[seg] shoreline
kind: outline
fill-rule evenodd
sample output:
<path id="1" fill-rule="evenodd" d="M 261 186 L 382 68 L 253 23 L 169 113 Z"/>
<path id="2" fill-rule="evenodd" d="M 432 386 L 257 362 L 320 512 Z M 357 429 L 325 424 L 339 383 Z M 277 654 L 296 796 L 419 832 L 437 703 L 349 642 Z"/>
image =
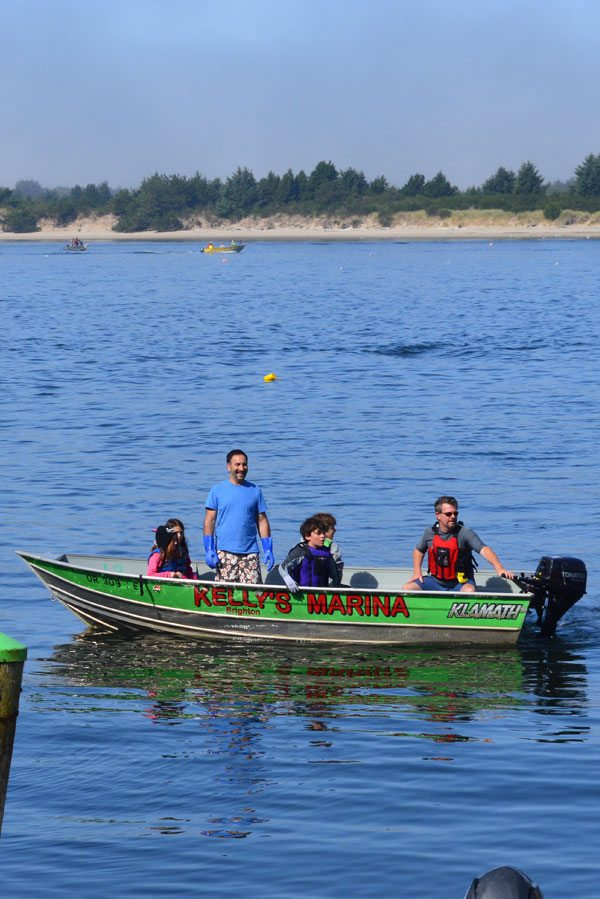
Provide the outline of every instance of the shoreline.
<path id="1" fill-rule="evenodd" d="M 205 243 L 211 240 L 216 243 L 229 242 L 233 239 L 246 243 L 259 242 L 366 242 L 469 241 L 536 240 L 558 239 L 567 240 L 600 239 L 600 228 L 571 228 L 567 229 L 547 228 L 510 228 L 502 229 L 492 227 L 476 229 L 394 228 L 360 230 L 330 229 L 326 230 L 310 229 L 280 229 L 268 231 L 238 230 L 209 231 L 145 232 L 125 233 L 81 230 L 67 235 L 41 231 L 30 234 L 10 234 L 0 233 L 0 243 L 55 243 L 66 244 L 71 236 L 77 236 L 85 242 L 196 242 Z"/>
<path id="2" fill-rule="evenodd" d="M 538 216 L 531 215 L 524 218 L 490 216 L 489 220 L 470 221 L 464 218 L 455 217 L 433 222 L 423 216 L 403 220 L 385 228 L 372 220 L 366 220 L 357 225 L 311 219 L 247 221 L 240 221 L 229 226 L 211 227 L 200 225 L 177 231 L 118 232 L 111 230 L 114 219 L 110 217 L 81 219 L 66 227 L 54 227 L 50 222 L 43 222 L 40 231 L 26 233 L 0 232 L 0 242 L 66 243 L 75 235 L 85 242 L 162 241 L 229 243 L 232 239 L 245 242 L 312 241 L 341 241 L 366 242 L 370 241 L 527 240 L 554 239 L 600 239 L 600 222 L 575 221 L 568 217 L 563 221 L 549 222 Z"/>

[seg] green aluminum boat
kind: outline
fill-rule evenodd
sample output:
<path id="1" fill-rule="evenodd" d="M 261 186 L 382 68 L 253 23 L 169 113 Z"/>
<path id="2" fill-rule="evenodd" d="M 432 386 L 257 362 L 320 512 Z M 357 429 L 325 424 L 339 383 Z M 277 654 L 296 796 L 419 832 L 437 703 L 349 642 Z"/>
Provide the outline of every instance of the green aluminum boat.
<path id="1" fill-rule="evenodd" d="M 56 598 L 87 624 L 118 631 L 163 633 L 183 637 L 237 638 L 321 642 L 393 644 L 437 643 L 511 644 L 517 642 L 530 606 L 536 609 L 542 631 L 552 617 L 554 627 L 564 611 L 547 613 L 559 601 L 570 607 L 585 591 L 585 566 L 578 560 L 566 559 L 579 565 L 584 571 L 568 572 L 565 589 L 572 589 L 579 573 L 578 587 L 584 586 L 575 599 L 551 593 L 538 571 L 529 579 L 524 575 L 511 582 L 488 570 L 476 573 L 477 593 L 418 591 L 402 591 L 400 586 L 410 579 L 411 568 L 344 568 L 345 586 L 338 588 L 306 588 L 290 594 L 275 568 L 261 585 L 235 584 L 214 581 L 214 574 L 202 565 L 198 580 L 146 577 L 146 561 L 138 558 L 66 554 L 56 558 L 17 553 Z M 542 586 L 546 595 L 540 608 Z"/>

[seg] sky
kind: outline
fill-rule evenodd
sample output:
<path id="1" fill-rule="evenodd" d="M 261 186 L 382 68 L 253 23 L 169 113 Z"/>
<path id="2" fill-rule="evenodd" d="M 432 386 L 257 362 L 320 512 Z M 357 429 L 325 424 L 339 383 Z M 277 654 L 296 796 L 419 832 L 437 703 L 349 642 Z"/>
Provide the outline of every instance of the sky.
<path id="1" fill-rule="evenodd" d="M 598 0 L 267 0 L 101 0 L 0 0 L 0 188 L 30 178 L 48 187 L 107 182 L 112 188 L 135 187 L 153 173 L 225 178 L 245 165 L 259 178 L 270 172 L 311 171 L 321 159 L 363 171 L 369 180 L 384 174 L 390 184 L 401 186 L 415 172 L 431 178 L 440 170 L 461 189 L 480 184 L 501 166 L 517 171 L 523 161 L 532 160 L 547 181 L 571 179 L 576 166 L 590 153 L 600 153 L 599 81 L 600 7 Z"/>

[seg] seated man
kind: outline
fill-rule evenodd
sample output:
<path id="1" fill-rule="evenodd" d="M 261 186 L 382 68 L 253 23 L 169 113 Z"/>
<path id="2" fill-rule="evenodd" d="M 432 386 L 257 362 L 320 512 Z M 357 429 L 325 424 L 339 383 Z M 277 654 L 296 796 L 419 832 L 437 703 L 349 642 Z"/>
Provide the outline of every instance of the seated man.
<path id="1" fill-rule="evenodd" d="M 492 564 L 497 574 L 509 578 L 513 576 L 512 572 L 505 569 L 494 551 L 482 541 L 475 532 L 458 521 L 458 502 L 453 496 L 441 496 L 436 500 L 434 507 L 437 521 L 433 526 L 426 528 L 413 553 L 414 578 L 402 586 L 402 590 L 458 590 L 462 592 L 475 592 L 473 552 L 479 553 Z M 426 553 L 428 558 L 428 575 L 422 576 L 422 563 Z"/>
<path id="2" fill-rule="evenodd" d="M 288 589 L 293 593 L 297 592 L 299 586 L 308 587 L 318 587 L 339 586 L 340 580 L 337 566 L 331 552 L 324 547 L 325 537 L 325 529 L 322 522 L 316 517 L 310 517 L 300 525 L 300 531 L 303 541 L 295 545 L 289 552 L 285 560 L 279 567 L 279 571 Z"/>

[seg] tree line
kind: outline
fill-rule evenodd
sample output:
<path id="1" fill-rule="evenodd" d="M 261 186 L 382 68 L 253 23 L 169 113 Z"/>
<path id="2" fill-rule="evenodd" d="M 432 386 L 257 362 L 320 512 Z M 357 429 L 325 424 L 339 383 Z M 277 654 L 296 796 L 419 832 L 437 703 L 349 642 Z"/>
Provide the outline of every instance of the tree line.
<path id="1" fill-rule="evenodd" d="M 48 190 L 34 180 L 18 182 L 14 189 L 0 188 L 0 220 L 5 231 L 26 232 L 38 230 L 40 219 L 50 220 L 55 226 L 67 226 L 81 216 L 113 214 L 116 218 L 115 230 L 123 232 L 180 230 L 195 224 L 212 226 L 236 221 L 247 216 L 270 218 L 280 214 L 309 217 L 326 215 L 357 222 L 375 213 L 383 226 L 390 225 L 397 213 L 423 210 L 430 216 L 448 217 L 455 210 L 473 208 L 518 212 L 542 209 L 547 219 L 555 219 L 566 209 L 594 212 L 600 210 L 600 155 L 589 154 L 575 170 L 574 177 L 565 183 L 547 184 L 533 162 L 525 161 L 517 172 L 501 167 L 480 186 L 461 191 L 440 171 L 428 181 L 421 173 L 412 174 L 401 188 L 390 185 L 383 174 L 368 182 L 363 172 L 352 168 L 338 170 L 332 162 L 320 161 L 310 174 L 289 170 L 280 176 L 271 171 L 259 181 L 247 167 L 239 167 L 226 179 L 209 179 L 198 173 L 191 177 L 155 174 L 143 180 L 138 189 L 111 190 L 106 182 Z"/>

